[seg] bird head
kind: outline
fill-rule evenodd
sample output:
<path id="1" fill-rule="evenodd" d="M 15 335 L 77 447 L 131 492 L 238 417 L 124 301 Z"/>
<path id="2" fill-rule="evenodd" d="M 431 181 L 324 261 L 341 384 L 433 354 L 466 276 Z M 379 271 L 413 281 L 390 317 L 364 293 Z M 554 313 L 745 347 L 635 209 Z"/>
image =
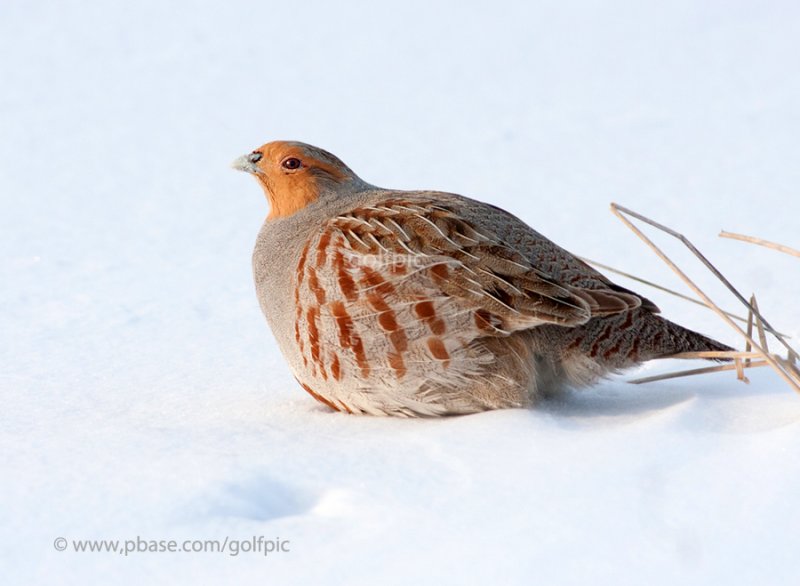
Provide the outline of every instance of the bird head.
<path id="1" fill-rule="evenodd" d="M 352 183 L 363 184 L 356 174 L 334 155 L 322 149 L 300 142 L 274 141 L 260 147 L 251 153 L 238 158 L 232 163 L 233 168 L 250 173 L 255 176 L 265 193 L 270 205 L 268 220 L 292 215 L 319 199 L 322 194 Z"/>

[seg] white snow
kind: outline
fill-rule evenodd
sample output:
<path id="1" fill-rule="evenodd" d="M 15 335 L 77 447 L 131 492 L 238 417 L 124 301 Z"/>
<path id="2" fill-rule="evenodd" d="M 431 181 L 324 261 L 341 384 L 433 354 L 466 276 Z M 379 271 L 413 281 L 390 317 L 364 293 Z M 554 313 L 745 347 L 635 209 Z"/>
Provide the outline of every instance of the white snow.
<path id="1" fill-rule="evenodd" d="M 531 410 L 504 411 L 444 420 L 396 420 L 331 414 L 292 381 L 258 308 L 250 275 L 250 250 L 268 207 L 253 179 L 229 169 L 229 161 L 270 139 L 298 139 L 330 149 L 369 182 L 393 188 L 444 188 L 508 208 L 569 250 L 680 289 L 673 275 L 607 211 L 610 200 L 626 205 L 686 233 L 745 294 L 756 290 L 763 312 L 795 341 L 800 337 L 800 265 L 797 258 L 716 237 L 721 227 L 798 247 L 800 9 L 794 2 L 399 2 L 387 5 L 352 2 L 34 2 L 0 4 L 0 447 L 0 572 L 4 584 L 487 584 L 789 584 L 800 572 L 796 544 L 800 521 L 800 399 L 769 369 L 751 370 L 749 386 L 724 373 L 634 387 L 626 379 L 687 365 L 657 363 Z M 215 553 L 84 553 L 54 550 L 54 539 L 137 539 L 289 539 L 291 551 L 267 555 Z M 736 345 L 740 342 L 714 314 L 617 277 L 651 298 L 674 320 Z M 659 238 L 716 295 L 720 287 L 673 244 Z"/>

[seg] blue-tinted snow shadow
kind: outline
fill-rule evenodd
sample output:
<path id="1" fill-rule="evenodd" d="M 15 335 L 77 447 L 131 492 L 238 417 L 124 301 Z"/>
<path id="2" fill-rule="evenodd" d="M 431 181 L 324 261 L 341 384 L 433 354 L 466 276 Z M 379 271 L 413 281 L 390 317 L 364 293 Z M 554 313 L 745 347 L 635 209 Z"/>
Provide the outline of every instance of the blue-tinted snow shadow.
<path id="1" fill-rule="evenodd" d="M 638 420 L 649 416 L 661 414 L 691 404 L 698 407 L 683 415 L 684 425 L 691 426 L 696 425 L 705 429 L 730 430 L 736 427 L 732 422 L 735 414 L 753 410 L 753 405 L 762 405 L 764 409 L 774 406 L 785 410 L 784 402 L 787 391 L 766 368 L 747 372 L 753 383 L 745 384 L 736 380 L 735 375 L 728 372 L 653 382 L 639 385 L 630 384 L 626 381 L 636 376 L 628 375 L 615 377 L 589 389 L 571 390 L 541 402 L 536 408 L 562 420 L 574 422 L 602 419 L 622 422 Z M 782 417 L 772 423 L 784 425 L 788 417 Z M 663 371 L 678 370 L 667 364 Z"/>
<path id="2" fill-rule="evenodd" d="M 688 388 L 665 385 L 660 387 L 632 385 L 621 380 L 617 380 L 604 383 L 591 389 L 569 390 L 556 396 L 545 399 L 537 405 L 537 409 L 559 417 L 573 418 L 612 417 L 626 418 L 664 410 L 690 401 L 695 398 L 696 392 Z"/>
<path id="3" fill-rule="evenodd" d="M 200 518 L 224 520 L 243 520 L 257 522 L 265 522 L 285 517 L 304 514 L 313 508 L 318 500 L 317 495 L 294 485 L 280 481 L 267 475 L 261 474 L 235 481 L 230 481 L 211 487 L 182 508 L 181 515 L 194 521 Z"/>

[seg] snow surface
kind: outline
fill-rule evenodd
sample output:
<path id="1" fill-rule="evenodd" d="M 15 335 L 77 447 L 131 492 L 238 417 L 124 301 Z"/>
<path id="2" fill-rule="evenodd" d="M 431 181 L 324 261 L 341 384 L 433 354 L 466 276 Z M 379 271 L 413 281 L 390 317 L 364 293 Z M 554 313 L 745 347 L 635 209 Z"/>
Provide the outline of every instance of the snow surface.
<path id="1" fill-rule="evenodd" d="M 476 197 L 510 209 L 569 250 L 680 288 L 673 275 L 606 210 L 615 200 L 683 231 L 746 293 L 756 290 L 764 313 L 797 341 L 800 334 L 798 259 L 715 236 L 722 227 L 798 246 L 800 8 L 793 2 L 399 2 L 387 5 L 352 2 L 59 2 L 6 0 L 0 4 L 0 444 L 2 451 L 0 575 L 4 584 L 385 584 L 797 584 L 800 477 L 800 400 L 769 370 L 752 371 L 748 387 L 722 374 L 633 387 L 625 382 L 635 372 L 530 409 L 441 420 L 397 420 L 332 414 L 296 387 L 255 303 L 249 255 L 267 206 L 252 179 L 227 168 L 232 159 L 271 139 L 299 139 L 330 149 L 371 183 L 400 188 L 439 188 Z M 147 553 L 121 555 L 54 550 L 55 537 L 71 539 L 278 538 L 291 540 L 291 552 L 279 554 Z M 712 313 L 619 278 L 655 300 L 667 316 L 732 344 L 739 341 Z M 691 273 L 714 293 L 714 280 L 699 269 Z M 672 370 L 676 363 L 652 363 L 643 372 Z"/>

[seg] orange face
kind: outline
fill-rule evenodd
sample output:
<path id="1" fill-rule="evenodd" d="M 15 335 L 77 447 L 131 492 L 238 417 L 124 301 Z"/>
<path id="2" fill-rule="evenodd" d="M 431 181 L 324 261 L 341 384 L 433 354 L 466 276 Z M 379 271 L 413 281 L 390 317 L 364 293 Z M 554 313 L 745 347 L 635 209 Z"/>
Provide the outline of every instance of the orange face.
<path id="1" fill-rule="evenodd" d="M 322 189 L 344 183 L 357 178 L 353 172 L 337 158 L 324 150 L 298 142 L 275 141 L 266 144 L 252 152 L 237 159 L 233 164 L 234 168 L 253 174 L 264 190 L 270 204 L 270 212 L 268 219 L 280 218 L 291 215 L 317 200 Z"/>

